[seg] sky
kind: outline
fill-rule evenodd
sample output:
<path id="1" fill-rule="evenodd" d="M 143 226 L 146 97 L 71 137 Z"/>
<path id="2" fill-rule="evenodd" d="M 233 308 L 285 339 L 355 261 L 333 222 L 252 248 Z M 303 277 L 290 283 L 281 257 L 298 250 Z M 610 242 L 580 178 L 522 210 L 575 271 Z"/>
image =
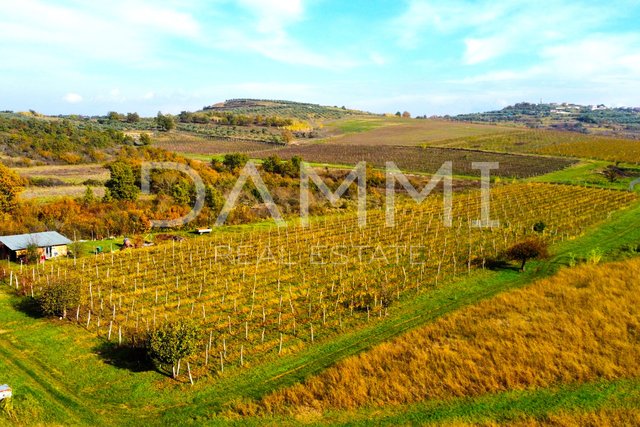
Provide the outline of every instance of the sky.
<path id="1" fill-rule="evenodd" d="M 138 112 L 144 116 L 194 110 L 231 98 L 283 99 L 349 107 L 380 113 L 408 110 L 415 115 L 444 115 L 498 109 L 516 102 L 569 102 L 615 106 L 640 106 L 640 0 L 583 1 L 417 0 L 168 0 L 114 0 L 110 1 L 40 0 L 0 1 L 0 110 L 35 110 L 45 114 L 105 115 L 108 111 Z"/>

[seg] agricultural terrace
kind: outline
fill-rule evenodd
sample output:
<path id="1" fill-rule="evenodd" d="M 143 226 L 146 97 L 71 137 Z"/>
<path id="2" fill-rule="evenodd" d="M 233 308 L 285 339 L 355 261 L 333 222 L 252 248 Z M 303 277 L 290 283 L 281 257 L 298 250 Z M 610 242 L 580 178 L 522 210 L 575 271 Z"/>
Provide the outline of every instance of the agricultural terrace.
<path id="1" fill-rule="evenodd" d="M 490 173 L 495 176 L 525 178 L 541 175 L 563 169 L 575 163 L 573 160 L 559 158 L 500 153 L 494 153 L 470 150 L 429 147 L 373 146 L 359 146 L 320 144 L 305 145 L 291 146 L 277 150 L 266 150 L 252 153 L 252 157 L 263 158 L 276 154 L 285 159 L 289 159 L 295 156 L 300 156 L 307 162 L 345 165 L 354 164 L 360 161 L 364 161 L 377 167 L 385 167 L 385 162 L 392 161 L 401 169 L 415 172 L 436 173 L 444 162 L 452 161 L 454 175 L 480 176 L 480 170 L 472 168 L 472 162 L 498 162 L 500 167 Z"/>
<path id="2" fill-rule="evenodd" d="M 66 317 L 106 340 L 118 343 L 133 343 L 144 333 L 169 320 L 187 316 L 202 324 L 201 351 L 189 360 L 194 376 L 200 377 L 258 364 L 266 360 L 297 352 L 311 345 L 391 315 L 397 307 L 409 302 L 416 293 L 428 293 L 476 270 L 486 268 L 489 262 L 507 247 L 533 233 L 533 224 L 543 220 L 547 225 L 544 235 L 551 243 L 578 237 L 588 228 L 608 218 L 610 213 L 629 205 L 637 198 L 633 193 L 547 184 L 513 184 L 494 187 L 492 191 L 492 218 L 500 220 L 500 226 L 492 229 L 471 228 L 470 221 L 480 219 L 481 205 L 480 192 L 473 191 L 454 197 L 452 228 L 443 226 L 443 201 L 436 198 L 420 205 L 411 204 L 397 207 L 395 228 L 384 227 L 384 211 L 369 211 L 366 228 L 360 229 L 353 213 L 313 221 L 309 229 L 293 226 L 238 233 L 219 233 L 207 238 L 119 253 L 113 253 L 21 269 L 10 283 L 21 292 L 37 296 L 43 288 L 51 284 L 76 281 L 82 284 L 82 304 L 68 309 Z"/>

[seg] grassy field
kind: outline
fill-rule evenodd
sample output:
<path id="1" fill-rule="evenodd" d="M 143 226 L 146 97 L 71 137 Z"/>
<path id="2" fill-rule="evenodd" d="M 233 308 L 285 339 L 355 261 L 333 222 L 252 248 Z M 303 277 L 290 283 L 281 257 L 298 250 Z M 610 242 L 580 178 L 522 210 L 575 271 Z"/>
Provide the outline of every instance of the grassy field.
<path id="1" fill-rule="evenodd" d="M 80 165 L 63 165 L 37 166 L 22 168 L 12 168 L 21 176 L 31 178 L 48 178 L 60 180 L 67 184 L 74 185 L 79 185 L 89 179 L 101 181 L 105 181 L 109 179 L 109 172 L 100 164 L 84 164 Z"/>
<path id="2" fill-rule="evenodd" d="M 42 187 L 27 187 L 21 194 L 21 198 L 29 200 L 36 199 L 42 202 L 50 201 L 64 197 L 83 197 L 86 191 L 86 186 L 82 185 L 63 185 L 65 186 Z M 98 186 L 96 187 L 92 187 L 93 194 L 97 197 L 103 197 L 105 193 L 105 187 Z"/>
<path id="3" fill-rule="evenodd" d="M 586 257 L 595 247 L 615 258 L 623 245 L 640 241 L 640 230 L 637 226 L 640 206 L 613 215 L 605 225 L 580 238 L 562 243 L 554 249 L 555 257 L 547 262 L 534 263 L 523 275 L 511 270 L 480 272 L 435 292 L 417 295 L 412 304 L 382 322 L 376 322 L 363 329 L 348 332 L 338 339 L 321 342 L 298 354 L 274 359 L 247 372 L 238 369 L 212 383 L 198 383 L 192 388 L 182 383 L 169 382 L 148 366 L 124 363 L 117 353 L 101 340 L 82 331 L 80 327 L 34 317 L 22 308 L 20 301 L 5 287 L 0 293 L 0 318 L 2 333 L 0 366 L 16 391 L 15 412 L 20 424 L 48 423 L 55 424 L 130 425 L 144 422 L 151 426 L 170 422 L 223 424 L 263 424 L 265 419 L 245 418 L 234 421 L 223 416 L 230 401 L 241 399 L 258 399 L 274 389 L 291 385 L 323 370 L 339 360 L 367 349 L 414 328 L 431 322 L 438 317 L 506 290 L 523 286 L 540 277 L 549 275 L 576 257 Z M 622 382 L 555 389 L 484 397 L 470 401 L 429 402 L 401 410 L 327 414 L 323 421 L 341 423 L 353 420 L 372 423 L 386 419 L 389 423 L 405 420 L 454 420 L 463 415 L 470 420 L 487 420 L 499 416 L 534 415 L 586 406 L 595 409 L 607 405 L 610 400 L 623 401 L 628 398 L 624 390 L 637 390 L 636 384 Z M 272 423 L 298 423 L 295 418 L 274 418 Z M 500 412 L 506 403 L 517 402 L 509 413 Z"/>
<path id="4" fill-rule="evenodd" d="M 624 262 L 564 269 L 551 278 L 541 280 L 524 289 L 503 294 L 445 317 L 432 324 L 380 345 L 358 356 L 343 361 L 320 375 L 292 388 L 279 391 L 262 399 L 264 411 L 285 413 L 311 407 L 323 410 L 328 408 L 347 409 L 356 407 L 396 405 L 425 400 L 439 400 L 515 390 L 546 388 L 563 383 L 582 383 L 604 379 L 609 380 L 640 377 L 640 319 L 633 310 L 640 302 L 633 280 L 640 275 L 640 257 Z"/>
<path id="5" fill-rule="evenodd" d="M 629 190 L 631 182 L 640 177 L 640 168 L 630 165 L 622 164 L 618 165 L 628 171 L 628 176 L 619 177 L 613 182 L 609 181 L 602 173 L 611 163 L 604 161 L 584 160 L 565 169 L 540 176 L 530 178 L 529 181 L 534 182 L 543 182 L 590 186 L 602 188 L 610 188 L 622 190 Z M 635 189 L 640 191 L 640 185 Z"/>

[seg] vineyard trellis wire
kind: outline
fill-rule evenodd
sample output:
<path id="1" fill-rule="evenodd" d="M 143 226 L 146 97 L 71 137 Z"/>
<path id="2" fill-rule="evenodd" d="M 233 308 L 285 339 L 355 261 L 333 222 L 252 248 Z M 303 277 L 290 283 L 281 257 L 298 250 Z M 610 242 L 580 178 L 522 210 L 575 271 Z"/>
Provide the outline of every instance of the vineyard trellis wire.
<path id="1" fill-rule="evenodd" d="M 485 229 L 471 227 L 472 221 L 480 218 L 481 200 L 478 191 L 473 191 L 454 197 L 454 226 L 445 228 L 442 219 L 442 198 L 434 197 L 419 205 L 407 204 L 397 206 L 396 227 L 385 227 L 384 211 L 369 211 L 367 228 L 359 228 L 356 214 L 351 213 L 316 219 L 308 229 L 295 225 L 267 230 L 216 234 L 212 236 L 119 253 L 104 253 L 93 257 L 68 260 L 25 268 L 20 273 L 12 271 L 10 284 L 25 294 L 37 296 L 46 285 L 79 280 L 83 288 L 81 305 L 68 309 L 65 317 L 109 341 L 122 344 L 131 343 L 163 323 L 179 317 L 189 317 L 202 324 L 201 352 L 188 361 L 194 376 L 257 364 L 267 359 L 296 352 L 315 342 L 390 315 L 398 304 L 410 304 L 413 295 L 430 290 L 485 266 L 487 262 L 515 242 L 534 232 L 532 227 L 538 220 L 547 223 L 546 237 L 552 242 L 575 238 L 589 227 L 606 219 L 610 213 L 637 200 L 633 193 L 558 185 L 528 183 L 497 186 L 492 189 L 492 217 L 500 221 L 500 227 Z"/>

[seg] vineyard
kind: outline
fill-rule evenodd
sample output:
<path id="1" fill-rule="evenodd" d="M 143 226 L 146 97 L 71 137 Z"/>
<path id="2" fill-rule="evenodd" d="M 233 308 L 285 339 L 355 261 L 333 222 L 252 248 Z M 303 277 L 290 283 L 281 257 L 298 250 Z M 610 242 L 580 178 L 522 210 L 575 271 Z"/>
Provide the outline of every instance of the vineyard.
<path id="1" fill-rule="evenodd" d="M 420 146 L 426 144 L 433 144 L 455 138 L 463 141 L 467 139 L 482 138 L 490 139 L 505 134 L 519 132 L 518 128 L 492 125 L 465 123 L 434 119 L 419 119 L 413 120 L 383 117 L 359 117 L 355 118 L 346 118 L 326 125 L 334 135 L 328 140 L 331 144 L 377 146 Z"/>
<path id="2" fill-rule="evenodd" d="M 294 156 L 299 156 L 308 162 L 348 165 L 363 161 L 378 167 L 385 167 L 385 162 L 394 161 L 400 169 L 417 172 L 436 173 L 445 161 L 453 161 L 453 171 L 455 175 L 480 176 L 480 170 L 472 168 L 472 162 L 499 162 L 500 168 L 492 171 L 492 175 L 504 177 L 526 178 L 544 174 L 563 169 L 575 163 L 571 160 L 560 158 L 495 153 L 469 150 L 432 147 L 386 146 L 375 146 L 324 144 L 312 144 L 306 145 L 289 146 L 278 150 L 265 150 L 252 153 L 252 157 L 262 158 L 277 154 L 283 158 L 288 159 Z"/>
<path id="3" fill-rule="evenodd" d="M 397 207 L 395 228 L 385 227 L 384 211 L 369 211 L 366 228 L 360 229 L 354 214 L 317 219 L 307 228 L 293 225 L 262 231 L 216 233 L 211 237 L 119 253 L 110 253 L 38 266 L 20 268 L 8 282 L 24 294 L 37 296 L 44 287 L 57 283 L 81 282 L 82 304 L 67 310 L 66 317 L 106 340 L 116 343 L 134 343 L 143 334 L 172 319 L 189 317 L 202 324 L 201 351 L 189 361 L 195 376 L 222 375 L 225 370 L 254 366 L 268 359 L 295 353 L 319 340 L 329 339 L 342 332 L 391 315 L 395 307 L 410 301 L 413 295 L 426 292 L 480 269 L 488 268 L 493 259 L 512 244 L 533 233 L 532 225 L 540 221 L 546 222 L 545 236 L 551 243 L 574 238 L 588 228 L 608 218 L 610 213 L 630 204 L 636 197 L 631 193 L 543 184 L 515 184 L 496 187 L 492 192 L 492 217 L 500 220 L 500 226 L 490 229 L 472 228 L 471 221 L 480 218 L 481 200 L 476 190 L 454 197 L 452 228 L 443 226 L 443 201 L 437 198 L 417 206 L 413 203 Z"/>
<path id="4" fill-rule="evenodd" d="M 640 163 L 640 141 L 636 140 L 581 134 L 582 133 L 545 130 L 524 130 L 491 135 L 485 135 L 436 141 L 433 145 L 455 148 L 466 148 L 502 152 L 534 153 L 596 159 L 611 161 L 618 161 L 632 163 Z"/>

